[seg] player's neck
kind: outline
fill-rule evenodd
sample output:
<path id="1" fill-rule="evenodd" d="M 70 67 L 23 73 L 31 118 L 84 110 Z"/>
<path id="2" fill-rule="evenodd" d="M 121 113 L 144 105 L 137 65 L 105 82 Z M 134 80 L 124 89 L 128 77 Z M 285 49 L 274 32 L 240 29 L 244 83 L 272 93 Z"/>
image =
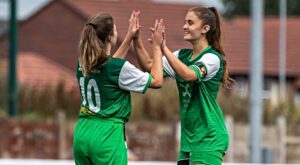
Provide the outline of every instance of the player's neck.
<path id="1" fill-rule="evenodd" d="M 197 42 L 193 43 L 193 53 L 191 58 L 193 58 L 200 54 L 203 50 L 207 48 L 209 45 L 206 39 L 204 40 L 198 40 Z"/>
<path id="2" fill-rule="evenodd" d="M 111 46 L 112 48 L 111 44 L 107 44 L 105 48 L 105 51 L 107 55 L 111 55 Z"/>

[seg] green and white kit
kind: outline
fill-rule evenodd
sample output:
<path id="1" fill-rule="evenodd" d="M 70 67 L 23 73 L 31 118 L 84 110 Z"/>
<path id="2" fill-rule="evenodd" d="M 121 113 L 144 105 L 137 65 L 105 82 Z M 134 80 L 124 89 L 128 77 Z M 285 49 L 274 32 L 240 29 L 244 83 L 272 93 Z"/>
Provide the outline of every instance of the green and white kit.
<path id="1" fill-rule="evenodd" d="M 212 164 L 218 164 L 222 162 L 222 159 L 227 149 L 229 141 L 227 129 L 224 120 L 223 114 L 221 109 L 216 101 L 223 73 L 223 61 L 219 53 L 209 46 L 193 59 L 190 58 L 193 52 L 191 49 L 182 49 L 173 53 L 179 59 L 196 73 L 198 78 L 196 81 L 186 81 L 180 78 L 174 71 L 165 57 L 163 58 L 164 76 L 168 76 L 172 77 L 176 80 L 179 93 L 181 124 L 181 136 L 179 160 L 188 159 L 193 163 Z"/>
<path id="2" fill-rule="evenodd" d="M 82 68 L 78 65 L 76 74 L 81 94 L 82 103 L 78 121 L 75 129 L 74 142 L 74 155 L 76 164 L 102 164 L 113 165 L 118 164 L 123 165 L 127 164 L 127 151 L 125 142 L 124 127 L 124 123 L 128 121 L 131 113 L 131 104 L 130 91 L 135 92 L 144 93 L 148 88 L 152 78 L 149 73 L 141 71 L 125 60 L 111 57 L 108 60 L 98 71 L 91 72 L 87 76 L 83 76 Z"/>

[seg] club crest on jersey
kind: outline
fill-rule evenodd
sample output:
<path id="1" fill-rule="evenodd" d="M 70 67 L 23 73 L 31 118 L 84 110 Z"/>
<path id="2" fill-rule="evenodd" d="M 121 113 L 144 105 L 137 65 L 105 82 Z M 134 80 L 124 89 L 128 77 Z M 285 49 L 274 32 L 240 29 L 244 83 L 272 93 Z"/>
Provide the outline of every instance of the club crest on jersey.
<path id="1" fill-rule="evenodd" d="M 200 71 L 203 78 L 204 77 L 207 75 L 207 70 L 205 66 L 203 65 L 201 65 L 200 67 Z"/>

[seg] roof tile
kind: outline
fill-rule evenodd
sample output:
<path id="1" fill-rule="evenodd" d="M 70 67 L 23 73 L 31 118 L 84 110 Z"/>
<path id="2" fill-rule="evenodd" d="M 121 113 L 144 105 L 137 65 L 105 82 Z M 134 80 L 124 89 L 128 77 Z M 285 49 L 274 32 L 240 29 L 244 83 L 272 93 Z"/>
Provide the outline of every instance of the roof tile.
<path id="1" fill-rule="evenodd" d="M 19 52 L 17 59 L 17 72 L 18 80 L 20 84 L 28 87 L 35 87 L 41 89 L 48 87 L 55 87 L 60 83 L 64 83 L 66 90 L 70 90 L 77 89 L 77 82 L 75 77 L 75 73 L 55 62 L 48 59 L 41 55 L 37 53 L 29 52 Z M 7 65 L 7 59 L 1 58 L 0 62 L 1 66 L 5 66 L 5 68 L 1 67 L 3 72 L 7 71 Z"/>

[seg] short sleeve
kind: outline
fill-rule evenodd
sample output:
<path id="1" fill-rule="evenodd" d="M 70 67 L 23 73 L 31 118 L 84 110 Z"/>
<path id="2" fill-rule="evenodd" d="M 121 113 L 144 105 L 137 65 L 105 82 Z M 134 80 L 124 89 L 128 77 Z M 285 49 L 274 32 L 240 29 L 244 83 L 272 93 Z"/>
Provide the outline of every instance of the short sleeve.
<path id="1" fill-rule="evenodd" d="M 149 73 L 145 72 L 143 72 L 137 68 L 133 65 L 126 61 L 121 69 L 118 81 L 119 86 L 121 89 L 134 92 L 143 93 L 148 89 L 152 79 L 152 77 Z"/>
<path id="2" fill-rule="evenodd" d="M 166 57 L 164 55 L 162 59 L 164 72 L 164 77 L 168 77 L 169 76 L 175 78 L 175 73 L 173 69 L 169 63 Z M 173 51 L 173 55 L 177 57 L 178 59 L 179 54 L 179 50 L 178 50 L 174 52 Z"/>
<path id="3" fill-rule="evenodd" d="M 199 81 L 207 81 L 214 77 L 218 72 L 220 68 L 220 60 L 217 55 L 210 53 L 206 53 L 197 61 L 193 64 L 189 66 L 192 70 L 194 70 L 197 76 Z"/>

